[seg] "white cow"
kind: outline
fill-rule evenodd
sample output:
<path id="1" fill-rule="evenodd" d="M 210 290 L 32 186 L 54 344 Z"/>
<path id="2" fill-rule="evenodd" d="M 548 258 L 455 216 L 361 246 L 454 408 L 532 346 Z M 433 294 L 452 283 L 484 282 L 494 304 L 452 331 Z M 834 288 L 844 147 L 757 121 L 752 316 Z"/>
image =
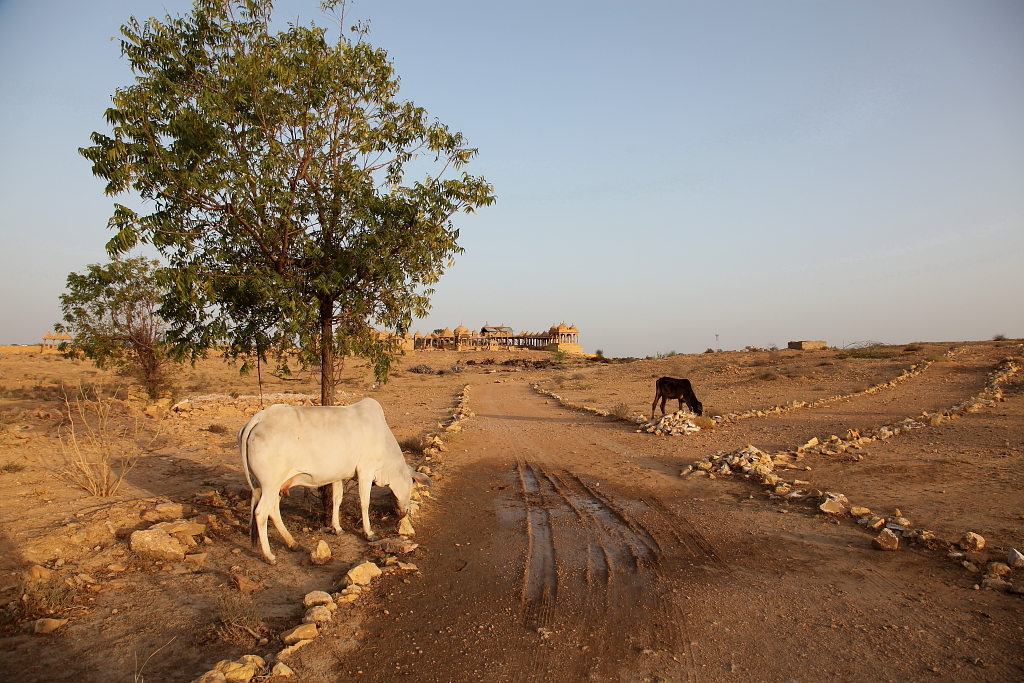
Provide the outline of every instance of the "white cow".
<path id="1" fill-rule="evenodd" d="M 333 483 L 332 528 L 336 534 L 342 533 L 339 523 L 339 508 L 343 493 L 342 481 L 357 476 L 363 528 L 367 541 L 374 538 L 369 522 L 368 508 L 372 483 L 390 487 L 397 501 L 400 516 L 408 514 L 413 481 L 430 485 L 429 477 L 412 470 L 405 461 L 400 447 L 387 425 L 381 406 L 374 399 L 366 398 L 351 405 L 330 407 L 273 405 L 255 414 L 237 435 L 245 476 L 252 490 L 250 518 L 250 538 L 254 544 L 258 533 L 263 556 L 268 563 L 275 564 L 276 558 L 269 548 L 267 525 L 268 516 L 291 550 L 297 550 L 299 546 L 283 524 L 279 507 L 281 496 L 293 486 L 317 487 Z"/>

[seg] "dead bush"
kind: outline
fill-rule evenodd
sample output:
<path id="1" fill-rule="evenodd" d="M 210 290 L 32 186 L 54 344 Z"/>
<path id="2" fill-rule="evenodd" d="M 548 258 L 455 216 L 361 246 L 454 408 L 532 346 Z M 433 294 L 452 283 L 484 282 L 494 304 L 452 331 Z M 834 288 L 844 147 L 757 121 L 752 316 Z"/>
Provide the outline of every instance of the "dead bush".
<path id="1" fill-rule="evenodd" d="M 59 578 L 44 582 L 25 582 L 22 587 L 20 600 L 13 601 L 0 611 L 0 628 L 4 628 L 17 622 L 52 616 L 62 613 L 75 603 L 80 593 L 79 589 Z"/>
<path id="2" fill-rule="evenodd" d="M 609 415 L 617 419 L 624 420 L 629 419 L 631 412 L 629 406 L 624 403 L 615 404 L 610 410 Z"/>
<path id="3" fill-rule="evenodd" d="M 420 374 L 434 374 L 434 370 L 428 365 L 424 364 L 419 364 L 409 368 L 408 371 L 409 372 Z"/>
<path id="4" fill-rule="evenodd" d="M 139 420 L 128 416 L 117 400 L 78 398 L 73 405 L 65 400 L 66 420 L 58 434 L 61 446 L 60 459 L 50 466 L 58 475 L 95 496 L 107 497 L 115 494 L 123 479 L 138 461 L 142 451 L 137 442 L 142 435 Z M 157 437 L 154 432 L 147 446 Z"/>
<path id="5" fill-rule="evenodd" d="M 398 442 L 403 452 L 414 454 L 421 454 L 425 446 L 422 438 L 417 436 L 416 436 L 403 439 Z"/>
<path id="6" fill-rule="evenodd" d="M 223 435 L 229 433 L 229 428 L 223 425 L 214 423 L 209 425 L 206 429 L 211 433 Z"/>
<path id="7" fill-rule="evenodd" d="M 708 417 L 704 416 L 692 418 L 692 422 L 698 427 L 703 430 L 713 429 L 717 424 L 715 421 Z"/>
<path id="8" fill-rule="evenodd" d="M 267 630 L 262 618 L 253 600 L 249 597 L 240 594 L 232 593 L 227 595 L 218 597 L 218 622 L 214 627 L 217 638 L 222 641 L 247 646 L 252 646 L 254 641 L 259 640 Z"/>

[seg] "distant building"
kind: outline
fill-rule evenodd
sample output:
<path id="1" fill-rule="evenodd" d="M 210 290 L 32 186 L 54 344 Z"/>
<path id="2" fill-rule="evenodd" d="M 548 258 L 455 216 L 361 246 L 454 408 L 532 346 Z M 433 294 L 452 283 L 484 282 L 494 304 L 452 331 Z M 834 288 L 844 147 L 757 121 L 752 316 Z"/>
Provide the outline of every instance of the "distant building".
<path id="1" fill-rule="evenodd" d="M 796 350 L 823 350 L 827 348 L 827 344 L 826 341 L 817 340 L 815 341 L 792 341 L 788 342 L 788 348 Z"/>
<path id="2" fill-rule="evenodd" d="M 472 330 L 460 325 L 453 330 L 447 327 L 440 331 L 424 335 L 418 332 L 411 336 L 407 333 L 402 337 L 393 337 L 401 350 L 452 350 L 461 351 L 521 348 L 582 354 L 583 349 L 579 342 L 579 332 L 575 325 L 567 325 L 563 322 L 544 332 L 514 332 L 513 328 L 503 325 L 492 326 L 486 323 L 478 330 Z"/>

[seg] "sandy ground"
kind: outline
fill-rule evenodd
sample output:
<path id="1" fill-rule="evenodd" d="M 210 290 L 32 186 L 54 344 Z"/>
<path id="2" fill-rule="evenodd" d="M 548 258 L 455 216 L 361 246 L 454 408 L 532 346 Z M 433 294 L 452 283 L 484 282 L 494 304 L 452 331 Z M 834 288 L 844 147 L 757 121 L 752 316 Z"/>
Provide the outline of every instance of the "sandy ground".
<path id="1" fill-rule="evenodd" d="M 404 358 L 386 385 L 378 388 L 356 359 L 346 371 L 342 403 L 370 395 L 380 401 L 399 440 L 442 434 L 445 453 L 406 455 L 412 465 L 429 467 L 436 482 L 414 520 L 419 549 L 401 558 L 419 571 L 396 570 L 358 535 L 357 509 L 347 497 L 341 538 L 322 532 L 313 514 L 318 502 L 295 488 L 284 509 L 286 523 L 307 551 L 322 539 L 331 545 L 334 560 L 321 567 L 310 565 L 307 552 L 289 554 L 272 531 L 279 564 L 269 568 L 248 545 L 246 492 L 232 435 L 259 407 L 257 384 L 214 359 L 182 372 L 178 399 L 191 396 L 191 411 L 141 418 L 147 449 L 114 498 L 93 498 L 54 475 L 63 427 L 58 387 L 119 381 L 87 365 L 20 348 L 2 348 L 0 363 L 0 604 L 6 604 L 0 666 L 12 680 L 55 681 L 192 680 L 219 660 L 251 652 L 268 657 L 282 648 L 276 636 L 302 619 L 301 597 L 311 589 L 334 590 L 353 564 L 372 558 L 389 569 L 357 602 L 341 606 L 326 633 L 288 660 L 300 680 L 563 681 L 1024 681 L 1022 596 L 975 588 L 982 580 L 941 544 L 906 544 L 894 553 L 873 550 L 869 533 L 849 518 L 822 514 L 813 502 L 788 503 L 744 476 L 680 477 L 678 472 L 703 456 L 753 445 L 769 452 L 946 409 L 980 393 L 1005 356 L 1021 356 L 1019 345 L 990 343 L 918 344 L 858 354 L 831 351 L 700 354 L 616 364 L 580 360 L 538 370 L 500 364 L 508 359 L 549 360 L 549 353 L 423 353 Z M 899 512 L 917 528 L 954 542 L 968 530 L 986 537 L 986 551 L 968 557 L 974 570 L 1024 544 L 1024 387 L 1018 374 L 1003 389 L 1003 398 L 972 413 L 843 453 L 806 455 L 799 475 L 823 491 L 837 492 L 883 516 Z M 709 414 L 726 414 L 856 392 L 856 396 L 823 405 L 737 420 L 685 437 L 636 433 L 636 424 L 565 407 L 533 388 L 534 383 L 576 404 L 648 415 L 656 376 L 690 377 Z M 141 516 L 160 502 L 181 502 L 206 526 L 203 567 L 146 561 L 127 550 L 127 534 L 149 525 Z M 264 393 L 295 404 L 318 392 L 312 378 L 282 379 L 264 376 Z M 395 535 L 397 521 L 379 490 L 372 521 L 379 535 Z M 458 434 L 442 430 L 463 393 L 475 415 Z M 925 372 L 878 392 L 859 393 L 929 359 Z M 70 619 L 52 634 L 33 634 L 30 625 L 41 616 Z M 426 376 L 406 371 L 420 362 L 441 370 L 470 359 L 462 372 Z M 50 584 L 23 578 L 33 564 L 54 570 Z M 231 574 L 245 575 L 261 587 L 250 596 L 238 592 Z M 269 640 L 265 646 L 235 624 L 243 624 Z M 125 416 L 146 406 L 128 401 Z M 1022 569 L 1010 581 L 1024 584 Z"/>

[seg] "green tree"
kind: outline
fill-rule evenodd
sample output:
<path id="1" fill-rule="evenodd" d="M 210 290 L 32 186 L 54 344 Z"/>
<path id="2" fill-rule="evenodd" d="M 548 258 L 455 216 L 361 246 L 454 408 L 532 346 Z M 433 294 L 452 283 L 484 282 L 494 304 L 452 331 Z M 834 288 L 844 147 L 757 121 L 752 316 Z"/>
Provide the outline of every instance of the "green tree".
<path id="1" fill-rule="evenodd" d="M 191 14 L 140 23 L 133 17 L 122 29 L 122 49 L 136 76 L 134 85 L 116 90 L 106 116 L 113 133 L 92 135 L 93 146 L 81 149 L 111 196 L 134 191 L 152 211 L 143 214 L 118 203 L 109 224 L 117 231 L 106 247 L 113 255 L 126 252 L 141 242 L 154 245 L 169 262 L 163 278 L 169 292 L 160 311 L 170 324 L 169 337 L 178 352 L 194 356 L 223 343 L 232 357 L 261 358 L 271 349 L 297 348 L 304 363 L 321 368 L 321 404 L 333 405 L 336 357 L 352 351 L 370 359 L 378 379 L 385 382 L 395 348 L 373 326 L 403 333 L 428 310 L 432 286 L 460 249 L 452 216 L 494 202 L 493 187 L 461 169 L 477 154 L 460 134 L 429 118 L 423 109 L 397 98 L 399 82 L 385 51 L 368 46 L 359 27 L 330 41 L 326 30 L 313 25 L 270 31 L 271 0 L 196 0 Z M 407 179 L 407 166 L 423 173 L 420 180 Z M 321 7 L 338 11 L 338 0 L 327 0 Z"/>
<path id="2" fill-rule="evenodd" d="M 105 265 L 91 264 L 84 273 L 70 273 L 67 279 L 67 292 L 60 297 L 65 324 L 56 324 L 55 329 L 73 335 L 73 341 L 60 344 L 66 357 L 88 357 L 100 368 L 112 367 L 138 380 L 145 388 L 150 397 L 155 399 L 170 386 L 169 366 L 173 363 L 164 340 L 167 325 L 157 312 L 163 298 L 157 279 L 159 262 L 140 257 L 116 259 Z"/>

